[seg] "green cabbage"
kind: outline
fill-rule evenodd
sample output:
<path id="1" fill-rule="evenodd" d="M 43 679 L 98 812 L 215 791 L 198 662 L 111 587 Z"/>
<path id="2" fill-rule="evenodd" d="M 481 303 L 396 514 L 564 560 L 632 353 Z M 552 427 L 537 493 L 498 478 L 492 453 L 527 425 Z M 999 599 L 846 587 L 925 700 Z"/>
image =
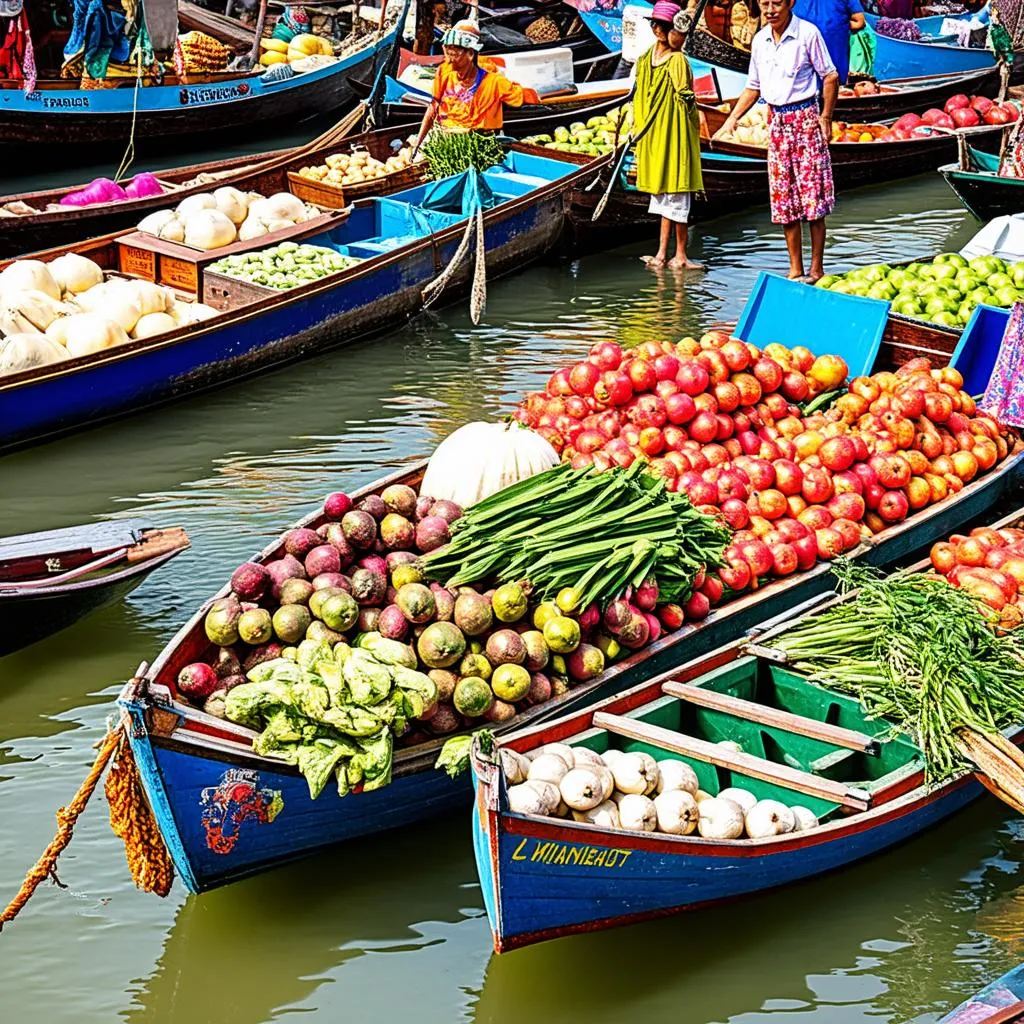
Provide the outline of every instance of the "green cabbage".
<path id="1" fill-rule="evenodd" d="M 349 688 L 354 702 L 359 705 L 372 706 L 385 700 L 390 693 L 392 686 L 392 676 L 387 666 L 383 665 L 368 651 L 358 649 L 353 651 L 343 665 L 343 677 Z"/>

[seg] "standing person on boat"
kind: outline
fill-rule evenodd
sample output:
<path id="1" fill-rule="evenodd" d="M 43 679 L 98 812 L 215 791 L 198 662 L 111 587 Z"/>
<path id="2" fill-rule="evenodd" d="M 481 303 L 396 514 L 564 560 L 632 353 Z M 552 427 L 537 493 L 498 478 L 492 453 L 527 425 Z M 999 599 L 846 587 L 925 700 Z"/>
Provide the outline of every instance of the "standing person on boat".
<path id="1" fill-rule="evenodd" d="M 673 0 L 657 0 L 650 18 L 656 44 L 638 59 L 633 107 L 636 144 L 637 190 L 651 195 L 649 212 L 660 216 L 660 242 L 656 255 L 644 259 L 653 268 L 666 265 L 670 240 L 674 229 L 676 252 L 668 265 L 675 269 L 702 267 L 687 258 L 688 223 L 693 193 L 703 191 L 700 160 L 700 125 L 690 65 L 680 48 L 692 20 Z"/>
<path id="2" fill-rule="evenodd" d="M 813 282 L 822 277 L 826 217 L 834 207 L 834 187 L 828 147 L 839 78 L 820 32 L 812 25 L 792 14 L 793 0 L 763 0 L 762 7 L 767 25 L 754 37 L 747 85 L 715 139 L 733 133 L 739 120 L 761 96 L 769 106 L 770 120 L 767 158 L 772 221 L 783 225 L 790 262 L 790 278 Z M 802 223 L 809 221 L 812 249 L 810 274 L 805 277 L 802 247 Z M 820 113 L 818 103 L 818 82 L 822 83 L 823 101 Z"/>
<path id="3" fill-rule="evenodd" d="M 479 53 L 482 47 L 479 29 L 474 21 L 461 21 L 447 31 L 443 38 L 445 59 L 438 69 L 433 88 L 433 100 L 424 115 L 413 152 L 417 151 L 436 121 L 445 131 L 497 131 L 503 127 L 503 109 L 505 105 L 516 107 L 539 102 L 536 92 L 518 85 L 497 72 L 486 71 L 479 65 Z"/>
<path id="4" fill-rule="evenodd" d="M 860 32 L 867 24 L 860 0 L 794 0 L 793 15 L 814 25 L 820 32 L 839 77 L 839 84 L 845 84 L 849 73 L 851 36 L 855 32 Z"/>

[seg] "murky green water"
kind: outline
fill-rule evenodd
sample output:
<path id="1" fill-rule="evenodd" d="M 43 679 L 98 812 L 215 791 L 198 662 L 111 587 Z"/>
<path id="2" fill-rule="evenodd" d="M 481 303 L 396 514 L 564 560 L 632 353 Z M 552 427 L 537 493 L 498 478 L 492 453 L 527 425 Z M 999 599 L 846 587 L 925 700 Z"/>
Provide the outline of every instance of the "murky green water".
<path id="1" fill-rule="evenodd" d="M 68 889 L 45 886 L 0 940 L 0 1017 L 5 1021 L 254 1024 L 300 1013 L 315 1021 L 550 1022 L 645 1020 L 652 1024 L 930 1022 L 966 995 L 1023 958 L 1022 826 L 991 799 L 900 850 L 840 874 L 729 907 L 492 957 L 463 815 L 356 844 L 202 897 L 186 897 L 178 885 L 166 901 L 134 891 L 99 797 L 83 817 L 59 871 Z M 55 809 L 69 799 L 85 772 L 121 681 L 158 652 L 194 606 L 220 584 L 234 566 L 333 489 L 355 487 L 424 454 L 456 424 L 507 410 L 555 366 L 582 353 L 594 338 L 678 337 L 737 315 L 758 269 L 784 269 L 784 242 L 762 211 L 722 219 L 697 229 L 694 253 L 711 268 L 704 276 L 657 279 L 640 265 L 638 245 L 571 262 L 553 261 L 491 286 L 485 325 L 473 330 L 463 308 L 442 310 L 381 338 L 230 388 L 3 459 L 0 465 L 0 535 L 109 517 L 142 516 L 158 525 L 185 525 L 195 546 L 126 601 L 0 663 L 0 902 L 6 900 L 53 833 Z M 845 196 L 830 226 L 829 258 L 833 264 L 927 254 L 965 241 L 974 230 L 939 179 L 928 178 Z M 808 345 L 828 347 L 808 323 Z"/>

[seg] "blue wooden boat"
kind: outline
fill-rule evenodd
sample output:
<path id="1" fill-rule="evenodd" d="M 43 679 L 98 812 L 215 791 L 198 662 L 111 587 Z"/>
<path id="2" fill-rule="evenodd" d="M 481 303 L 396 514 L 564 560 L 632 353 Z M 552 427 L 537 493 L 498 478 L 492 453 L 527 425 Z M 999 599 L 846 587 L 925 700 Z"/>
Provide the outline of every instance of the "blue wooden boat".
<path id="1" fill-rule="evenodd" d="M 311 802 L 306 782 L 291 765 L 252 753 L 253 731 L 205 714 L 176 695 L 176 676 L 185 665 L 212 655 L 203 624 L 211 603 L 231 590 L 226 586 L 198 609 L 149 668 L 143 666 L 118 697 L 142 781 L 180 878 L 191 892 L 204 891 L 273 867 L 335 843 L 420 821 L 468 803 L 471 788 L 466 778 L 453 781 L 432 767 L 443 739 L 429 740 L 396 752 L 392 784 L 372 793 L 355 792 L 340 800 L 331 791 Z M 599 677 L 518 716 L 497 731 L 523 727 L 604 698 L 693 658 L 712 653 L 756 626 L 829 589 L 828 565 L 823 563 L 804 573 L 779 580 L 715 609 L 707 619 L 687 625 L 612 666 Z M 1023 445 L 994 470 L 971 483 L 953 498 L 924 510 L 859 547 L 852 555 L 874 565 L 889 565 L 942 538 L 992 507 L 1024 469 Z M 356 500 L 398 481 L 416 487 L 422 477 L 422 464 L 370 485 L 354 496 Z M 255 556 L 260 561 L 280 557 L 281 540 Z M 324 520 L 317 512 L 296 525 L 317 528 Z"/>
<path id="2" fill-rule="evenodd" d="M 244 301 L 202 324 L 37 369 L 0 377 L 0 451 L 21 446 L 252 374 L 260 370 L 336 346 L 405 320 L 422 309 L 421 291 L 454 257 L 466 225 L 465 215 L 424 208 L 428 185 L 419 185 L 391 196 L 356 200 L 346 220 L 307 241 L 338 249 L 364 260 L 348 270 L 304 286 Z M 555 245 L 561 235 L 564 217 L 562 192 L 594 172 L 547 150 L 543 157 L 514 146 L 504 162 L 482 175 L 495 194 L 496 204 L 484 212 L 487 272 L 493 277 L 522 267 Z M 117 234 L 36 255 L 45 261 L 73 249 L 110 268 L 117 266 Z M 473 263 L 465 260 L 449 281 L 444 294 L 449 300 L 469 291 Z"/>
<path id="3" fill-rule="evenodd" d="M 188 535 L 180 528 L 153 530 L 141 521 L 115 521 L 0 538 L 0 656 L 11 653 L 67 627 L 98 608 L 121 599 L 140 585 L 146 577 L 189 547 Z"/>
<path id="4" fill-rule="evenodd" d="M 968 146 L 966 164 L 963 159 L 939 167 L 938 171 L 966 209 L 979 220 L 987 221 L 999 216 L 1020 212 L 1024 207 L 1024 179 L 998 176 L 999 157 Z"/>
<path id="5" fill-rule="evenodd" d="M 115 87 L 81 90 L 66 79 L 41 79 L 33 92 L 24 92 L 18 82 L 0 81 L 0 135 L 6 146 L 59 147 L 66 162 L 69 145 L 78 152 L 89 146 L 125 145 L 134 136 L 137 149 L 180 148 L 193 138 L 252 134 L 254 126 L 293 124 L 309 117 L 339 109 L 353 98 L 350 76 L 369 77 L 391 51 L 396 39 L 396 30 L 368 38 L 363 48 L 322 68 L 279 81 L 267 81 L 259 72 L 222 72 L 180 80 L 170 75 L 159 85 L 145 85 L 136 89 L 132 78 Z"/>
<path id="6" fill-rule="evenodd" d="M 495 949 L 498 953 L 546 940 L 695 909 L 782 886 L 850 865 L 909 839 L 949 817 L 983 794 L 983 785 L 970 773 L 930 788 L 925 785 L 922 754 L 905 736 L 890 737 L 885 720 L 869 720 L 856 699 L 822 688 L 769 654 L 770 635 L 791 625 L 796 617 L 756 636 L 753 648 L 745 639 L 591 707 L 504 737 L 495 745 L 525 754 L 553 742 L 604 754 L 607 750 L 636 751 L 685 761 L 696 773 L 701 789 L 712 796 L 736 785 L 758 797 L 810 808 L 821 825 L 772 838 L 723 840 L 610 829 L 574 820 L 515 813 L 509 809 L 508 787 L 497 753 L 485 755 L 475 746 L 471 760 L 476 789 L 472 821 L 474 853 Z M 1024 725 L 1005 731 L 1012 743 L 1024 744 Z M 742 754 L 721 750 L 723 740 L 740 742 Z"/>
<path id="7" fill-rule="evenodd" d="M 987 49 L 953 45 L 937 34 L 942 18 L 918 20 L 924 38 L 919 41 L 899 40 L 876 32 L 876 53 L 873 71 L 876 78 L 880 80 L 935 74 L 953 74 L 995 67 L 994 55 Z M 878 21 L 877 16 L 866 14 L 867 21 L 873 25 Z"/>
<path id="8" fill-rule="evenodd" d="M 1021 1024 L 1024 1020 L 1024 965 L 1018 965 L 973 995 L 940 1019 L 936 1024 Z"/>

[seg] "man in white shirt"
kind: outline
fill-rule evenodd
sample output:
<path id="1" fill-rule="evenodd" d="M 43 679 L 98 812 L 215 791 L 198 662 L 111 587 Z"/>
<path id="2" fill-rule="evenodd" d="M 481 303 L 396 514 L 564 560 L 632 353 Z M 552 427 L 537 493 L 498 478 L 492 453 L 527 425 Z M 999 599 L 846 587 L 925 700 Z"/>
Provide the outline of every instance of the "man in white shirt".
<path id="1" fill-rule="evenodd" d="M 772 221 L 783 225 L 790 261 L 790 278 L 813 282 L 824 275 L 823 260 L 826 215 L 834 208 L 834 189 L 828 147 L 833 112 L 838 93 L 838 75 L 821 34 L 813 25 L 792 15 L 793 0 L 762 0 L 761 9 L 767 25 L 754 36 L 747 85 L 716 138 L 733 132 L 737 122 L 760 97 L 769 105 L 768 165 Z M 810 273 L 805 276 L 802 249 L 802 222 L 809 221 L 812 251 Z M 823 95 L 822 109 L 818 107 L 819 87 Z"/>

